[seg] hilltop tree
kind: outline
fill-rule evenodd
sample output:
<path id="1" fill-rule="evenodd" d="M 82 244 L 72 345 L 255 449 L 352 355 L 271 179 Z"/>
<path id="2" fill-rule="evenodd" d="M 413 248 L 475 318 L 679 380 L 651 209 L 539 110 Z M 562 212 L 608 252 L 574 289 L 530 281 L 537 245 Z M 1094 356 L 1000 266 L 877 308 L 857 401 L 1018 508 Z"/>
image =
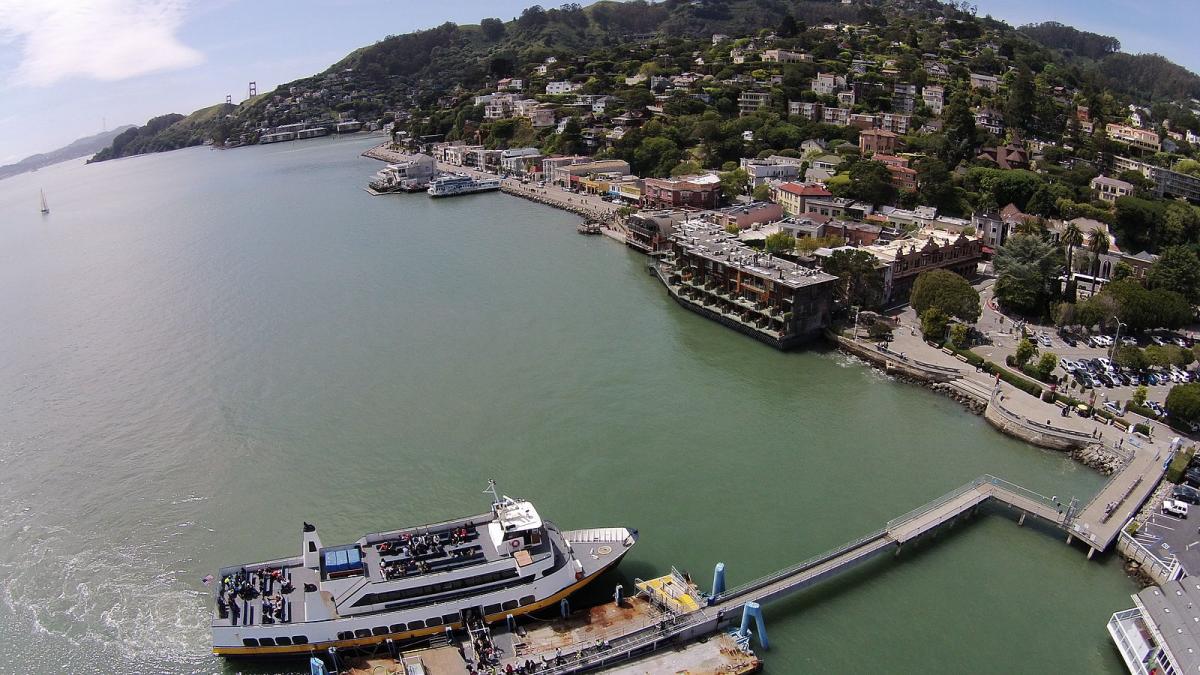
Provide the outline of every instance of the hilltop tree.
<path id="1" fill-rule="evenodd" d="M 503 21 L 497 18 L 485 18 L 481 20 L 480 25 L 484 37 L 489 41 L 494 42 L 503 37 L 506 31 L 505 25 Z"/>
<path id="2" fill-rule="evenodd" d="M 1021 63 L 1010 86 L 1004 113 L 1006 121 L 1009 125 L 1021 130 L 1028 130 L 1030 120 L 1035 104 L 1034 77 L 1032 72 L 1025 63 Z"/>

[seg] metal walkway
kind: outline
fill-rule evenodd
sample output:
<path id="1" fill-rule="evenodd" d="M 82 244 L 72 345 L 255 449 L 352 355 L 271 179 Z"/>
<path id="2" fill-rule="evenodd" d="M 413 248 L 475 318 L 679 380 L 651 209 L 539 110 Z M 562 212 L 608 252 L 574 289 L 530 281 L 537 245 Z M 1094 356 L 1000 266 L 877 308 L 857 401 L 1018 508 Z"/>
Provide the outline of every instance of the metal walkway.
<path id="1" fill-rule="evenodd" d="M 609 641 L 605 647 L 585 653 L 568 655 L 563 663 L 546 671 L 553 674 L 581 672 L 598 669 L 613 663 L 653 651 L 666 642 L 685 641 L 715 632 L 723 622 L 734 617 L 748 602 L 765 603 L 786 596 L 876 557 L 886 551 L 898 552 L 903 545 L 940 526 L 970 512 L 989 501 L 1020 514 L 1019 521 L 1023 524 L 1026 516 L 1031 515 L 1068 532 L 1070 511 L 1052 499 L 990 475 L 985 475 L 969 483 L 887 523 L 885 527 L 847 544 L 800 563 L 726 591 L 712 598 L 707 607 Z"/>

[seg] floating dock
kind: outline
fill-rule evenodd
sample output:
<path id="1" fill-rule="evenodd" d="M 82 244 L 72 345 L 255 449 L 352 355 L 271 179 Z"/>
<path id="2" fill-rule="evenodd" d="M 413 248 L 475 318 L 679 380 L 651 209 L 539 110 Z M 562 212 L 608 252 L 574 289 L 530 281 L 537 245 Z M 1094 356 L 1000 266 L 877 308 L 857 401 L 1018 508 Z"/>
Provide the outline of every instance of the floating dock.
<path id="1" fill-rule="evenodd" d="M 754 673 L 762 666 L 749 647 L 753 636 L 764 649 L 769 647 L 761 605 L 807 588 L 886 553 L 898 555 L 906 545 L 985 508 L 1007 513 L 1023 526 L 1030 516 L 1048 530 L 1067 533 L 1067 544 L 1079 539 L 1089 546 L 1089 558 L 1098 548 L 1074 527 L 1081 512 L 1073 499 L 1068 505 L 987 474 L 885 524 L 883 528 L 813 558 L 727 590 L 723 563 L 716 566 L 711 593 L 706 593 L 673 568 L 667 576 L 635 581 L 636 594 L 626 598 L 622 587 L 615 589 L 613 602 L 573 613 L 565 599 L 560 606 L 561 619 L 517 623 L 514 619 L 493 628 L 479 627 L 456 647 L 405 653 L 396 657 L 429 659 L 423 670 L 408 669 L 407 673 L 456 674 L 492 668 L 505 673 L 508 666 L 551 675 L 603 670 L 628 674 L 658 672 L 689 673 Z M 386 669 L 402 665 L 403 661 L 391 658 L 364 673 L 406 672 Z M 459 660 L 434 666 L 434 654 L 442 660 L 451 652 Z M 453 635 L 437 636 L 444 645 L 453 642 Z M 741 625 L 731 632 L 722 632 L 739 620 Z"/>

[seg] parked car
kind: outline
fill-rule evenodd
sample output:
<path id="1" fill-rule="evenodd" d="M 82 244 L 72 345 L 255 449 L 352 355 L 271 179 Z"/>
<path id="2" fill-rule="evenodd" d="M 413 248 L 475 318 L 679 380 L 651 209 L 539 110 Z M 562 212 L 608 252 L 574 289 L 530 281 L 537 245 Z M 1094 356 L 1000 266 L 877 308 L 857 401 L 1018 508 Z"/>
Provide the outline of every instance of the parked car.
<path id="1" fill-rule="evenodd" d="M 1123 412 L 1120 407 L 1115 401 L 1109 400 L 1104 403 L 1103 407 L 1113 413 L 1119 415 Z"/>
<path id="2" fill-rule="evenodd" d="M 1096 375 L 1096 379 L 1105 385 L 1106 387 L 1111 388 L 1115 386 L 1115 382 L 1109 373 L 1105 372 L 1101 372 Z"/>
<path id="3" fill-rule="evenodd" d="M 1200 504 L 1200 491 L 1189 485 L 1180 485 L 1171 490 L 1171 497 L 1174 501 L 1181 502 L 1186 502 L 1189 504 Z"/>
<path id="4" fill-rule="evenodd" d="M 1121 338 L 1121 342 L 1123 345 L 1136 347 L 1138 343 L 1134 338 L 1126 336 L 1126 337 Z"/>
<path id="5" fill-rule="evenodd" d="M 1155 345 L 1160 346 L 1165 346 L 1165 341 L 1160 337 L 1155 335 L 1150 337 L 1150 341 Z"/>
<path id="6" fill-rule="evenodd" d="M 1188 512 L 1188 505 L 1186 502 L 1168 499 L 1163 501 L 1162 508 L 1162 513 L 1173 516 L 1186 520 Z"/>
<path id="7" fill-rule="evenodd" d="M 1176 337 L 1173 341 L 1176 345 L 1182 348 L 1188 348 L 1189 346 L 1188 342 L 1182 337 Z"/>
<path id="8" fill-rule="evenodd" d="M 1069 359 L 1060 359 L 1059 365 L 1065 370 L 1069 373 L 1074 373 L 1079 367 L 1075 362 Z"/>
<path id="9" fill-rule="evenodd" d="M 1060 334 L 1060 339 L 1067 345 L 1071 347 L 1076 347 L 1078 343 L 1074 337 L 1069 334 Z"/>
<path id="10" fill-rule="evenodd" d="M 1184 477 L 1187 484 L 1196 487 L 1200 487 L 1200 467 L 1191 467 L 1186 470 Z"/>

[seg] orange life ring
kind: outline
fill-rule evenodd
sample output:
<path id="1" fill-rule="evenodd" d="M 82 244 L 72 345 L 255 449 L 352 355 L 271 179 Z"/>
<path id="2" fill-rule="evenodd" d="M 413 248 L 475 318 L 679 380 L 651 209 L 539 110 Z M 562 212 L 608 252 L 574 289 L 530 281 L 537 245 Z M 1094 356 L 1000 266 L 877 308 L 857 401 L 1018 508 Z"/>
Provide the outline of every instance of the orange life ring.
<path id="1" fill-rule="evenodd" d="M 520 547 L 520 541 L 518 540 L 511 540 L 511 542 L 512 548 L 516 549 Z"/>

